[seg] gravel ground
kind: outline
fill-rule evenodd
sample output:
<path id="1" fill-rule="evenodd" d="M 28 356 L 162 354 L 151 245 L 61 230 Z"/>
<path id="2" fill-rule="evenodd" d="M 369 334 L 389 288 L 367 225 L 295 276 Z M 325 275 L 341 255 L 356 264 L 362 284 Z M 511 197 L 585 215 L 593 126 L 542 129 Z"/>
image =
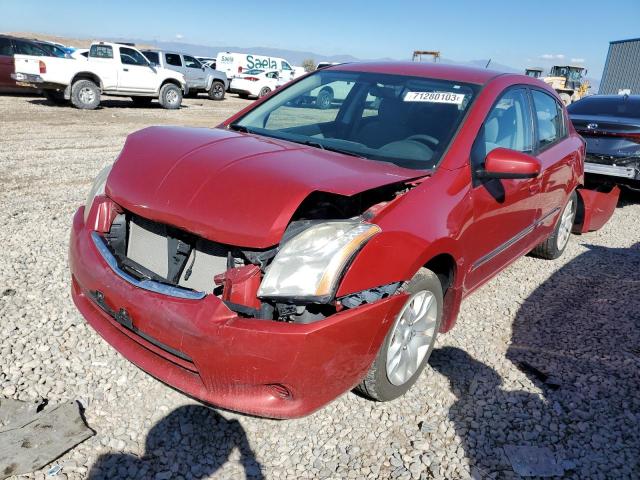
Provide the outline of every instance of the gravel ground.
<path id="1" fill-rule="evenodd" d="M 100 110 L 88 112 L 50 105 L 36 97 L 1 96 L 0 107 L 0 396 L 32 401 L 44 396 L 52 403 L 78 399 L 86 409 L 86 419 L 97 434 L 61 458 L 63 469 L 57 479 L 104 478 L 221 478 L 517 478 L 503 448 L 507 445 L 548 447 L 568 478 L 640 478 L 640 197 L 625 196 L 609 224 L 599 232 L 573 237 L 565 256 L 555 262 L 523 257 L 464 303 L 456 329 L 439 337 L 430 365 L 408 395 L 396 401 L 377 405 L 350 392 L 310 417 L 292 421 L 271 421 L 208 409 L 155 381 L 122 358 L 85 324 L 70 300 L 67 245 L 72 213 L 82 203 L 95 173 L 118 154 L 128 133 L 151 124 L 213 125 L 248 103 L 232 96 L 219 103 L 204 99 L 186 99 L 184 109 L 134 108 L 129 101 L 109 100 Z M 43 480 L 46 469 L 27 476 Z"/>

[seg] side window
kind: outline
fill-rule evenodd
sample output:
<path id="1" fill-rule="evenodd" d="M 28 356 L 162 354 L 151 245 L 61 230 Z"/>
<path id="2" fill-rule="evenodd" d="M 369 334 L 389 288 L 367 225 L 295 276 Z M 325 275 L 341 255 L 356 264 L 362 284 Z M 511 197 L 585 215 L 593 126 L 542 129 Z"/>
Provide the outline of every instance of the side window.
<path id="1" fill-rule="evenodd" d="M 136 50 L 124 47 L 120 47 L 120 56 L 122 64 L 131 65 L 135 65 L 144 66 L 148 64 L 148 60 L 141 53 Z"/>
<path id="2" fill-rule="evenodd" d="M 182 62 L 180 56 L 181 55 L 176 54 L 166 53 L 165 55 L 166 63 L 169 65 L 180 67 L 182 66 Z"/>
<path id="3" fill-rule="evenodd" d="M 20 54 L 26 55 L 43 56 L 51 56 L 44 50 L 33 44 L 32 43 L 20 40 L 14 40 L 15 49 L 15 53 Z"/>
<path id="4" fill-rule="evenodd" d="M 13 53 L 13 48 L 10 39 L 0 37 L 0 55 L 8 56 L 12 56 L 14 52 Z"/>
<path id="5" fill-rule="evenodd" d="M 282 70 L 292 70 L 291 66 L 286 62 L 284 61 L 282 61 Z"/>
<path id="6" fill-rule="evenodd" d="M 151 62 L 157 64 L 155 65 L 159 65 L 160 62 L 159 57 L 159 52 L 145 51 L 143 53 L 147 59 Z"/>
<path id="7" fill-rule="evenodd" d="M 533 136 L 529 105 L 526 89 L 509 89 L 497 102 L 489 113 L 474 144 L 472 155 L 472 162 L 475 168 L 481 167 L 487 154 L 497 148 L 501 147 L 523 152 L 531 152 L 533 148 Z"/>
<path id="8" fill-rule="evenodd" d="M 113 59 L 113 51 L 112 46 L 108 45 L 103 45 L 95 44 L 90 47 L 89 57 Z"/>
<path id="9" fill-rule="evenodd" d="M 195 58 L 190 56 L 184 55 L 183 58 L 184 58 L 184 62 L 186 67 L 191 68 L 199 69 L 201 68 L 201 64 Z"/>
<path id="10" fill-rule="evenodd" d="M 532 95 L 534 104 L 538 136 L 538 147 L 543 148 L 547 145 L 551 144 L 563 137 L 565 128 L 563 119 L 562 110 L 557 103 L 555 99 L 551 96 L 538 90 L 532 90 Z"/>

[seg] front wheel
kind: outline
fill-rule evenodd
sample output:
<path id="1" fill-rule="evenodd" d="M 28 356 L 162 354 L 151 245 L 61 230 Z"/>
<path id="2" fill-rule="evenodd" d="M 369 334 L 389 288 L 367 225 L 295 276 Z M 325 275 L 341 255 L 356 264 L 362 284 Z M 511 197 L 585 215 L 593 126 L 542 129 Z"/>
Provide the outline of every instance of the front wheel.
<path id="1" fill-rule="evenodd" d="M 409 296 L 399 311 L 374 361 L 367 374 L 356 390 L 373 400 L 382 401 L 389 401 L 401 396 L 411 388 L 424 368 L 432 351 L 442 318 L 443 304 L 443 292 L 441 283 L 436 274 L 430 270 L 423 268 L 401 289 Z"/>
<path id="2" fill-rule="evenodd" d="M 546 259 L 555 259 L 560 257 L 564 252 L 568 244 L 575 219 L 577 210 L 577 193 L 573 191 L 559 218 L 557 223 L 551 235 L 546 240 L 535 247 L 531 253 L 535 256 Z"/>
<path id="3" fill-rule="evenodd" d="M 181 89 L 177 86 L 171 83 L 167 83 L 160 88 L 159 102 L 163 108 L 168 109 L 179 109 L 181 105 L 182 99 L 182 93 Z"/>
<path id="4" fill-rule="evenodd" d="M 213 81 L 208 93 L 209 98 L 213 100 L 219 101 L 224 99 L 225 93 L 224 84 L 219 81 Z"/>
<path id="5" fill-rule="evenodd" d="M 96 109 L 100 103 L 100 90 L 94 82 L 90 80 L 79 80 L 74 82 L 71 89 L 71 102 L 76 108 L 83 109 Z"/>

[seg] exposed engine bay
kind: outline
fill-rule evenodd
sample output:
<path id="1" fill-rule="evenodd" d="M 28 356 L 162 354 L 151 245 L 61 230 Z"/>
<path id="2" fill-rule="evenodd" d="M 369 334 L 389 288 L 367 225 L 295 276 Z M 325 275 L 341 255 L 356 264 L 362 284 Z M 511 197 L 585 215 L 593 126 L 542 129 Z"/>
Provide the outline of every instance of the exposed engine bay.
<path id="1" fill-rule="evenodd" d="M 244 317 L 300 323 L 308 323 L 322 319 L 340 310 L 374 302 L 395 293 L 401 282 L 381 286 L 329 301 L 301 301 L 297 299 L 260 299 L 257 293 L 266 271 L 278 252 L 285 243 L 308 228 L 329 221 L 346 219 L 368 221 L 389 204 L 412 188 L 414 184 L 405 182 L 380 187 L 351 196 L 314 192 L 305 199 L 296 211 L 288 225 L 279 244 L 267 249 L 251 249 L 218 243 L 172 226 L 152 221 L 130 212 L 119 209 L 104 236 L 105 243 L 116 258 L 120 268 L 128 274 L 140 280 L 148 280 L 218 296 L 233 311 Z"/>

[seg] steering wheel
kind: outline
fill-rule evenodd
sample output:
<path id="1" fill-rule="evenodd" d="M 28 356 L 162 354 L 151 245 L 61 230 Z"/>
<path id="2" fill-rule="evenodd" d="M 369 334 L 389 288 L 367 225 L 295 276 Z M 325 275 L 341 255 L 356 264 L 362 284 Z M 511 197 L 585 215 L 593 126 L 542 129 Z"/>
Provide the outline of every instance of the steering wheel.
<path id="1" fill-rule="evenodd" d="M 433 150 L 439 145 L 439 140 L 432 136 L 425 134 L 417 134 L 409 136 L 405 140 L 412 141 L 416 141 L 424 144 Z"/>

